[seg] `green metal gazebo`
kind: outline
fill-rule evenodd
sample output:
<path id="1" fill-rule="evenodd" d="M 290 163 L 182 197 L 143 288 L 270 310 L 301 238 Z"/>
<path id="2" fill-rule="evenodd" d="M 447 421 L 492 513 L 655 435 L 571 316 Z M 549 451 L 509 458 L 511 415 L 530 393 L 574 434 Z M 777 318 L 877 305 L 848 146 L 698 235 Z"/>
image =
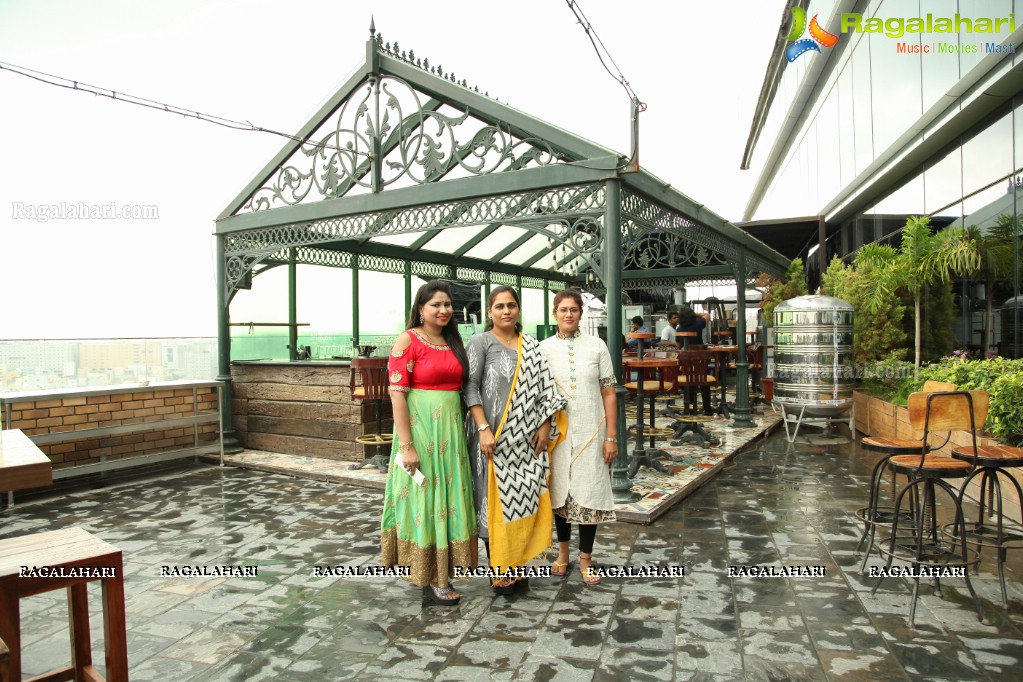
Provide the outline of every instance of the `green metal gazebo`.
<path id="1" fill-rule="evenodd" d="M 550 290 L 572 285 L 605 295 L 608 302 L 620 302 L 623 290 L 677 286 L 696 281 L 752 282 L 760 272 L 783 275 L 789 260 L 619 154 L 507 106 L 418 55 L 385 41 L 371 24 L 364 63 L 216 218 L 219 376 L 225 383 L 224 436 L 232 438 L 229 308 L 233 295 L 265 270 L 282 265 L 289 267 L 290 308 L 289 335 L 293 361 L 296 348 L 295 270 L 298 263 L 351 269 L 357 302 L 359 270 L 404 274 L 406 309 L 411 305 L 411 277 L 440 278 Z M 737 425 L 751 425 L 745 377 L 744 287 L 739 285 Z M 608 334 L 608 345 L 621 378 L 621 335 Z M 607 305 L 608 329 L 622 329 L 621 305 Z M 358 345 L 358 305 L 353 305 L 353 335 Z"/>

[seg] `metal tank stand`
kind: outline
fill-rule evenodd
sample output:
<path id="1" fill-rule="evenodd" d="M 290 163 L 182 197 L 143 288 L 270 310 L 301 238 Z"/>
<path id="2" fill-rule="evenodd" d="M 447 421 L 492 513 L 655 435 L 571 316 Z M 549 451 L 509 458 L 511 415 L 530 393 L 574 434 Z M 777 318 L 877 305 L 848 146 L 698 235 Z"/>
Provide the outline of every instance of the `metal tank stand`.
<path id="1" fill-rule="evenodd" d="M 844 422 L 849 424 L 850 429 L 853 429 L 855 408 L 851 406 L 848 414 L 844 416 L 805 416 L 807 404 L 791 404 L 787 402 L 774 401 L 772 408 L 776 403 L 780 408 L 783 422 L 785 426 L 787 440 L 791 443 L 795 441 L 799 428 L 803 423 L 812 424 L 825 424 L 830 427 L 833 422 Z M 795 422 L 794 426 L 790 433 L 790 422 Z"/>

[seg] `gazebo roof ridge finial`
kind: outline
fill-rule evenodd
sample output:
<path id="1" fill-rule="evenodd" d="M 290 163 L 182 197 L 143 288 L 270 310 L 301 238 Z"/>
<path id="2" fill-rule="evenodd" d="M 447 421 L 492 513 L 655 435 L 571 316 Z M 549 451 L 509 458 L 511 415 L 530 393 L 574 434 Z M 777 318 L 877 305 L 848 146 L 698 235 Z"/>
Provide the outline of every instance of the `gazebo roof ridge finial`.
<path id="1" fill-rule="evenodd" d="M 391 57 L 425 72 L 436 76 L 478 94 L 482 94 L 477 86 L 470 85 L 465 78 L 459 79 L 451 72 L 445 72 L 441 66 L 437 65 L 431 66 L 429 59 L 421 55 L 417 57 L 412 49 L 405 51 L 401 50 L 396 40 L 393 44 L 389 42 L 385 44 L 380 33 L 375 33 L 375 23 L 371 15 L 370 36 L 372 41 L 374 37 L 381 51 Z M 488 90 L 483 95 L 490 98 Z"/>
<path id="2" fill-rule="evenodd" d="M 371 21 L 369 29 L 370 39 L 373 40 L 376 32 L 375 23 L 375 19 L 373 15 L 371 15 Z"/>

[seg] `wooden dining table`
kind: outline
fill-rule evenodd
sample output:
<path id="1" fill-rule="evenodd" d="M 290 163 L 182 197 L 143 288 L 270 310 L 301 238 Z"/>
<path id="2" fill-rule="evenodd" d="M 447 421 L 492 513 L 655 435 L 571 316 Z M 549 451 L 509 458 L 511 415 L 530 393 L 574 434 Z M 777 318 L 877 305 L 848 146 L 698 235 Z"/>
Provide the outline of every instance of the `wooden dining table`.
<path id="1" fill-rule="evenodd" d="M 0 492 L 12 493 L 16 490 L 44 487 L 52 484 L 52 464 L 50 460 L 21 429 L 0 430 Z"/>

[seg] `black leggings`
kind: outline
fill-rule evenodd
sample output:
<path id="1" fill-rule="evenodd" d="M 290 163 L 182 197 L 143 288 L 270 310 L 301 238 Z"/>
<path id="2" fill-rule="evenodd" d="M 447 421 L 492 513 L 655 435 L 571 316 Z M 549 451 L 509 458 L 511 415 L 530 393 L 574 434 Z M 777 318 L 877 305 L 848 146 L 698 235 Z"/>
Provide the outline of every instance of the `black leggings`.
<path id="1" fill-rule="evenodd" d="M 592 554 L 595 539 L 597 524 L 578 524 L 579 530 L 579 552 L 586 554 Z M 568 542 L 571 537 L 571 532 L 572 524 L 562 517 L 555 514 L 554 516 L 558 542 Z"/>

